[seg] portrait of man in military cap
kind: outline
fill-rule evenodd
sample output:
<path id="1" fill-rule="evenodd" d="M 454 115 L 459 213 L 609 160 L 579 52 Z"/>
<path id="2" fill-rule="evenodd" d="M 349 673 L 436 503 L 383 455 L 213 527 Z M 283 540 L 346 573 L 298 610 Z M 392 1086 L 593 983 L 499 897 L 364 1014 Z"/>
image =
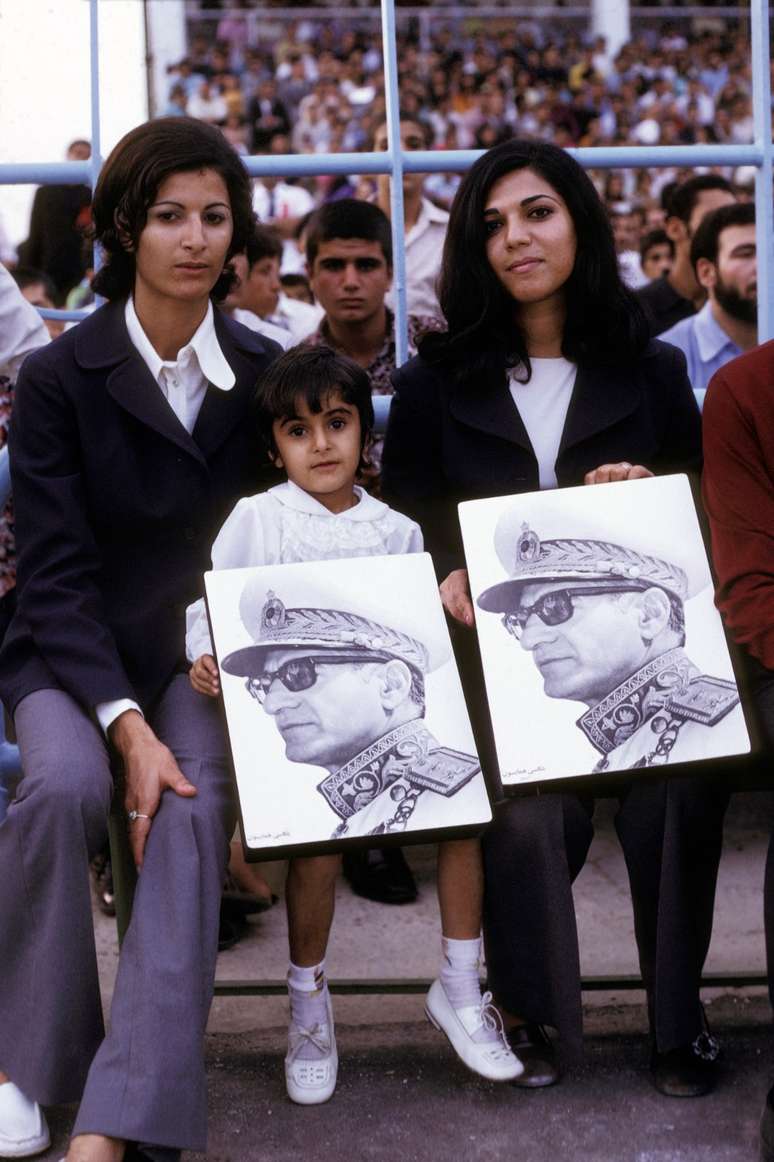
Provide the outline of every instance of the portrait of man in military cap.
<path id="1" fill-rule="evenodd" d="M 723 633 L 711 600 L 711 578 L 688 484 L 685 477 L 662 477 L 595 488 L 580 488 L 468 504 L 462 517 L 488 688 L 488 653 L 508 653 L 512 678 L 508 720 L 492 709 L 497 748 L 512 756 L 519 745 L 514 734 L 520 730 L 526 761 L 505 764 L 513 782 L 607 771 L 657 767 L 745 752 L 750 746 Z M 581 744 L 564 747 L 558 717 L 521 717 L 518 706 L 535 704 L 519 696 L 518 683 L 538 677 L 544 698 L 574 704 L 572 724 L 563 720 Z M 480 534 L 482 505 L 490 505 L 490 533 L 499 568 L 494 576 L 482 577 L 469 543 L 474 517 Z M 696 641 L 689 634 L 691 604 L 703 597 L 700 616 L 693 619 Z M 535 736 L 541 741 L 545 761 L 535 761 Z M 694 644 L 701 649 L 702 665 L 694 657 Z M 528 657 L 532 675 L 518 662 Z"/>
<path id="2" fill-rule="evenodd" d="M 264 803 L 258 814 L 263 822 L 274 815 L 293 822 L 284 842 L 310 842 L 307 820 L 319 830 L 318 841 L 419 832 L 481 824 L 490 818 L 488 795 L 473 743 L 429 559 L 422 555 L 406 557 L 240 569 L 239 620 L 251 643 L 219 653 L 227 712 L 239 702 L 242 722 L 251 739 L 250 774 L 236 760 L 238 785 L 259 782 L 275 786 L 280 767 L 284 776 L 283 803 Z M 208 601 L 212 610 L 211 585 L 221 585 L 223 574 L 208 576 Z M 281 756 L 268 744 L 267 731 L 281 742 Z M 262 768 L 262 755 L 273 768 L 271 780 Z M 445 745 L 446 732 L 453 727 L 455 745 Z M 314 781 L 297 779 L 300 768 L 312 774 Z M 219 648 L 218 619 L 214 616 L 215 644 Z M 434 715 L 429 706 L 434 693 L 438 702 Z"/>

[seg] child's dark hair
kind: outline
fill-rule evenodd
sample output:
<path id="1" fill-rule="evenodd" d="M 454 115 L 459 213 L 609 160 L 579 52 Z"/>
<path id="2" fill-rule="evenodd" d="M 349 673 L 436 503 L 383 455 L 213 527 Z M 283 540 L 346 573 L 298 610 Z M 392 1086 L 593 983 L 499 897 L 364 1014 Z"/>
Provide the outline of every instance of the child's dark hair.
<path id="1" fill-rule="evenodd" d="M 365 453 L 374 425 L 371 381 L 365 370 L 354 361 L 324 345 L 302 345 L 289 350 L 269 365 L 258 381 L 253 402 L 253 418 L 269 457 L 273 458 L 277 450 L 273 435 L 273 423 L 295 416 L 298 399 L 303 400 L 312 414 L 320 414 L 327 396 L 337 392 L 345 402 L 357 408 L 361 429 L 361 470 L 367 466 Z"/>

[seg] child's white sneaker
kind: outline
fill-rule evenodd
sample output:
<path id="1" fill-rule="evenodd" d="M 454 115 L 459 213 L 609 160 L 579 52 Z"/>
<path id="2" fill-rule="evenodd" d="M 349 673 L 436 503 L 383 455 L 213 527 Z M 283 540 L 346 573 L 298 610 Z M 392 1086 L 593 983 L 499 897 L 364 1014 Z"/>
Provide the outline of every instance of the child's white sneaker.
<path id="1" fill-rule="evenodd" d="M 336 1088 L 338 1061 L 330 995 L 326 986 L 323 996 L 303 993 L 290 987 L 291 1015 L 288 1036 L 288 1052 L 285 1059 L 286 1088 L 290 1099 L 299 1104 L 320 1104 L 330 1099 Z"/>
<path id="2" fill-rule="evenodd" d="M 485 992 L 477 1004 L 454 1009 L 440 979 L 435 979 L 426 998 L 425 1011 L 428 1018 L 435 1027 L 444 1033 L 462 1062 L 472 1071 L 490 1080 L 497 1081 L 513 1080 L 522 1074 L 524 1066 L 506 1042 L 501 1015 L 492 1002 L 492 992 Z"/>
<path id="3" fill-rule="evenodd" d="M 49 1130 L 43 1113 L 38 1103 L 28 1099 L 14 1083 L 6 1082 L 0 1085 L 0 1157 L 11 1158 L 26 1158 L 42 1152 L 47 1149 L 50 1143 Z"/>

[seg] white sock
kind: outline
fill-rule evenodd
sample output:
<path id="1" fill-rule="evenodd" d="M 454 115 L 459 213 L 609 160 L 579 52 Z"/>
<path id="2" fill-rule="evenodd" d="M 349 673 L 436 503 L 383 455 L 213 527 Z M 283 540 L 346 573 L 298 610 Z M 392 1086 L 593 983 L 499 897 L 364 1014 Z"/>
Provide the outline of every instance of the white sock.
<path id="1" fill-rule="evenodd" d="M 481 994 L 479 975 L 479 969 L 481 954 L 481 937 L 465 940 L 442 937 L 442 963 L 439 975 L 448 999 L 455 1009 L 476 1005 L 480 1004 Z"/>
<path id="2" fill-rule="evenodd" d="M 299 966 L 290 961 L 287 977 L 289 987 L 299 992 L 310 993 L 321 992 L 327 988 L 327 983 L 325 975 L 325 957 L 318 964 L 311 966 Z"/>
<path id="3" fill-rule="evenodd" d="M 289 970 L 287 975 L 291 1022 L 291 1033 L 294 1026 L 309 1030 L 319 1029 L 328 1023 L 328 994 L 327 979 L 325 975 L 325 959 L 318 964 L 307 967 L 289 963 Z M 300 1060 L 318 1060 L 325 1056 L 325 1052 L 312 1041 L 306 1039 L 297 1054 Z"/>

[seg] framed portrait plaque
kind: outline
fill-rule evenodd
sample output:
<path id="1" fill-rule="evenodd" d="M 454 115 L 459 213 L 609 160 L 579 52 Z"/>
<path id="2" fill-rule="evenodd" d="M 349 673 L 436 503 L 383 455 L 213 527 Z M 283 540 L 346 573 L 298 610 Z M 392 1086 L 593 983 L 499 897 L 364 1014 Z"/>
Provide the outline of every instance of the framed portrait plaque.
<path id="1" fill-rule="evenodd" d="M 563 778 L 660 768 L 746 753 L 751 748 L 723 628 L 714 603 L 710 571 L 687 476 L 677 475 L 601 485 L 552 490 L 462 503 L 459 511 L 501 779 L 505 788 Z"/>
<path id="2" fill-rule="evenodd" d="M 489 795 L 477 756 L 432 565 L 427 553 L 401 556 L 373 557 L 208 572 L 205 577 L 208 612 L 219 669 L 247 858 L 270 859 L 340 850 L 349 845 L 381 846 L 432 841 L 477 833 L 491 818 Z"/>

